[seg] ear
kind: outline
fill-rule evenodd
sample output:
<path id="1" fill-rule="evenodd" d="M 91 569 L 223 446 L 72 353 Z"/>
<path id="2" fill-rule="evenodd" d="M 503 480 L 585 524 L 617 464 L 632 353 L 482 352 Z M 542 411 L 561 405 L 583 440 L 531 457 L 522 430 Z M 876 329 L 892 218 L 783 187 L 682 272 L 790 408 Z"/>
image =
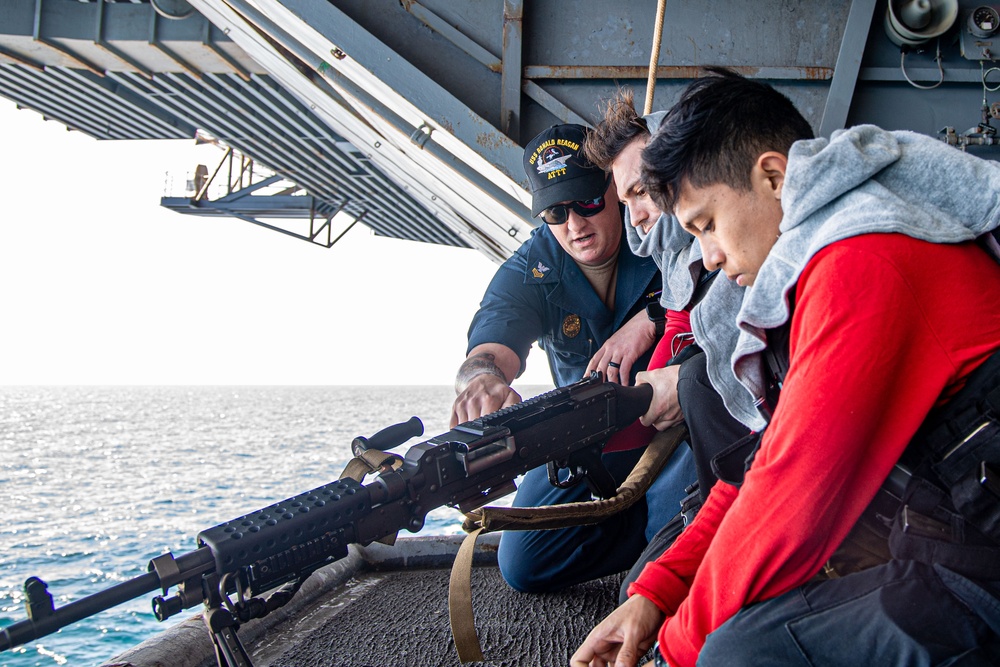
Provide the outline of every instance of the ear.
<path id="1" fill-rule="evenodd" d="M 762 154 L 758 157 L 754 165 L 752 177 L 757 184 L 769 191 L 776 199 L 780 200 L 787 164 L 787 156 L 778 152 L 770 151 Z"/>

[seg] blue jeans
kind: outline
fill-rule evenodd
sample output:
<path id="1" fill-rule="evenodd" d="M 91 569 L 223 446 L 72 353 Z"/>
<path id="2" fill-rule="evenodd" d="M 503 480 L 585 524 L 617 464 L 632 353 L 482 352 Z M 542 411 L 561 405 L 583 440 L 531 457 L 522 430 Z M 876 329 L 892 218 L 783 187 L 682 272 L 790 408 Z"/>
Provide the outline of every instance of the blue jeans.
<path id="1" fill-rule="evenodd" d="M 777 598 L 746 607 L 708 636 L 698 661 L 698 666 L 739 666 L 798 665 L 813 667 L 849 667 L 868 665 L 910 667 L 1000 665 L 1000 582 L 974 582 L 939 566 L 897 560 L 844 577 L 806 584 Z"/>
<path id="2" fill-rule="evenodd" d="M 644 498 L 630 508 L 596 525 L 541 531 L 507 531 L 502 534 L 498 554 L 500 571 L 511 587 L 522 592 L 546 592 L 630 569 L 645 547 L 648 540 L 679 511 L 679 505 L 685 494 L 683 490 L 697 479 L 690 447 L 681 443 Z M 545 506 L 590 500 L 591 495 L 585 483 L 564 491 L 549 484 L 545 467 L 528 471 L 519 487 L 513 503 L 517 507 Z M 623 482 L 645 449 L 639 449 L 602 455 L 602 460 L 618 483 Z"/>

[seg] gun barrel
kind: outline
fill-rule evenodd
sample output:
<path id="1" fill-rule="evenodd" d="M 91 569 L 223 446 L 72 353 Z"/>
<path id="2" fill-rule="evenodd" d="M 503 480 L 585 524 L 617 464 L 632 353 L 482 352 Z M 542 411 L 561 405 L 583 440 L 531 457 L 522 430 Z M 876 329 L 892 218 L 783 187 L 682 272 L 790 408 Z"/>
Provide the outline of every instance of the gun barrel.
<path id="1" fill-rule="evenodd" d="M 135 598 L 149 593 L 159 588 L 159 578 L 155 573 L 150 572 L 114 586 L 95 594 L 87 596 L 46 613 L 37 618 L 20 621 L 0 630 L 0 651 L 7 650 L 53 633 L 66 626 Z"/>
<path id="2" fill-rule="evenodd" d="M 152 571 L 54 609 L 45 583 L 36 578 L 30 578 L 25 585 L 29 609 L 29 619 L 15 623 L 0 630 L 0 651 L 7 650 L 53 633 L 62 628 L 128 601 L 173 584 L 162 580 L 158 572 Z M 179 581 L 200 575 L 212 569 L 214 564 L 211 552 L 207 549 L 198 549 L 182 555 L 176 559 L 176 570 Z"/>

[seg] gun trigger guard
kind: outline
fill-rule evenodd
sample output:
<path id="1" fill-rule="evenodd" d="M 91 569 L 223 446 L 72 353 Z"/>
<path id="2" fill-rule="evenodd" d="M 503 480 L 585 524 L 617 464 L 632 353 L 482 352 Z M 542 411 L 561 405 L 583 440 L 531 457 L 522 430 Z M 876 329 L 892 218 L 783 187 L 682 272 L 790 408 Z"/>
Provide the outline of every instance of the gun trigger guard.
<path id="1" fill-rule="evenodd" d="M 562 489 L 568 489 L 577 485 L 582 481 L 586 479 L 587 471 L 578 466 L 573 468 L 566 466 L 561 466 L 555 461 L 550 461 L 546 464 L 549 483 L 553 486 Z M 559 471 L 564 469 L 568 471 L 568 475 L 565 480 L 559 480 Z"/>

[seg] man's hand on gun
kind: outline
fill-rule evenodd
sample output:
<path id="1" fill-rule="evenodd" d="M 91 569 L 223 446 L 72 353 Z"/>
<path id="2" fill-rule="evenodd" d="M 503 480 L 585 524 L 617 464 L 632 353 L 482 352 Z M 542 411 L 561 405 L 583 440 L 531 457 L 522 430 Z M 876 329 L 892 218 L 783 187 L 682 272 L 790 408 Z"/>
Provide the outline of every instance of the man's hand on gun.
<path id="1" fill-rule="evenodd" d="M 457 424 L 466 422 L 496 411 L 502 408 L 517 404 L 522 401 L 521 396 L 508 385 L 505 380 L 495 375 L 484 373 L 473 378 L 466 387 L 457 397 L 453 405 L 449 427 L 454 428 Z"/>
<path id="2" fill-rule="evenodd" d="M 521 396 L 510 387 L 510 383 L 517 375 L 522 364 L 520 358 L 512 349 L 497 343 L 484 343 L 472 349 L 459 369 L 456 379 L 456 390 L 457 396 L 453 404 L 450 425 L 452 429 L 458 424 L 473 420 L 501 409 L 522 402 Z"/>
<path id="3" fill-rule="evenodd" d="M 655 327 L 644 311 L 640 311 L 611 336 L 593 357 L 588 365 L 585 376 L 596 370 L 600 370 L 608 381 L 628 386 L 633 363 L 655 343 Z"/>
<path id="4" fill-rule="evenodd" d="M 639 419 L 643 426 L 652 426 L 658 430 L 662 431 L 683 421 L 684 417 L 680 407 L 677 386 L 680 365 L 675 365 L 649 371 L 640 372 L 636 378 L 636 384 L 650 384 L 653 388 L 653 398 L 649 410 Z"/>
<path id="5" fill-rule="evenodd" d="M 570 667 L 635 667 L 638 662 L 653 645 L 659 630 L 665 618 L 664 614 L 652 601 L 639 595 L 633 595 L 592 630 L 584 642 L 571 657 Z"/>

